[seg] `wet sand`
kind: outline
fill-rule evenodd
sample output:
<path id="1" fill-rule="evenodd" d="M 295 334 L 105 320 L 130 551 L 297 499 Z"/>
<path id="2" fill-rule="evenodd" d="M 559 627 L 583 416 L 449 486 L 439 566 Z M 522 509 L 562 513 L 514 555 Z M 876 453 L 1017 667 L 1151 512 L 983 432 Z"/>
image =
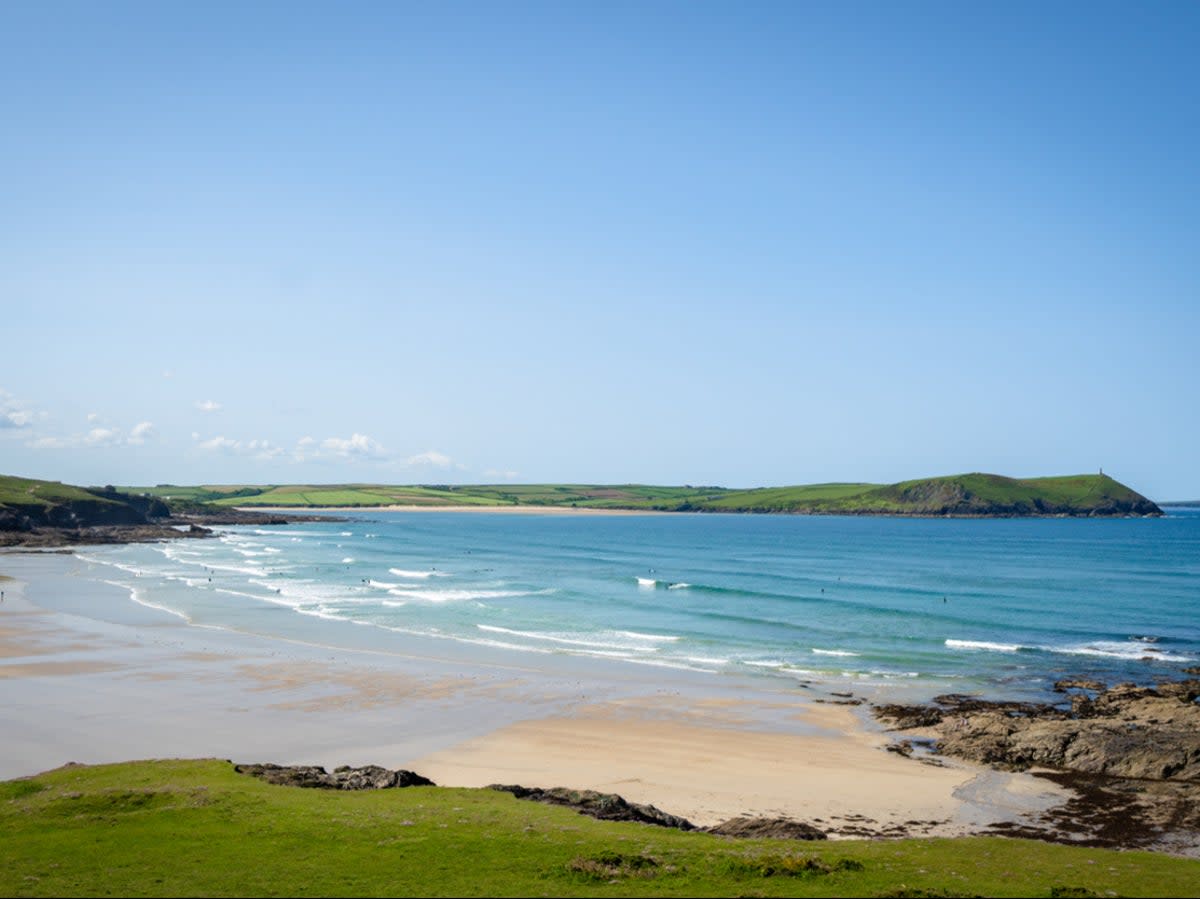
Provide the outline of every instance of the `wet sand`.
<path id="1" fill-rule="evenodd" d="M 884 751 L 887 740 L 856 708 L 816 703 L 800 691 L 742 681 L 552 656 L 531 659 L 499 653 L 488 655 L 413 638 L 390 652 L 343 649 L 190 625 L 173 615 L 132 603 L 127 591 L 86 576 L 86 567 L 68 555 L 0 554 L 6 600 L 0 607 L 0 676 L 7 697 L 0 711 L 0 779 L 31 774 L 69 762 L 100 763 L 140 758 L 217 757 L 242 762 L 405 767 L 450 786 L 480 786 L 497 782 L 602 790 L 646 802 L 705 826 L 745 813 L 795 817 L 844 836 L 901 833 L 951 835 L 1015 817 L 1021 809 L 1045 808 L 1062 791 L 1027 775 L 1003 775 L 964 764 L 932 765 Z"/>

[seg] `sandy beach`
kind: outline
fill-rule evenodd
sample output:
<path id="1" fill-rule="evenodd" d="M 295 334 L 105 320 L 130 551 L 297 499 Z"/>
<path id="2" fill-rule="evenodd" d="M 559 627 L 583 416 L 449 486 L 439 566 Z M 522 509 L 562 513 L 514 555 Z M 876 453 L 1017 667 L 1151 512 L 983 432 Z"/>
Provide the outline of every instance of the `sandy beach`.
<path id="1" fill-rule="evenodd" d="M 671 671 L 546 655 L 533 661 L 510 654 L 477 652 L 415 639 L 391 652 L 351 650 L 190 625 L 179 617 L 131 602 L 128 591 L 97 580 L 70 554 L 0 554 L 5 600 L 0 607 L 0 673 L 6 696 L 0 715 L 6 739 L 0 753 L 0 778 L 33 774 L 68 762 L 99 763 L 139 758 L 204 757 L 287 764 L 376 764 L 413 769 L 446 786 L 480 786 L 496 782 L 595 789 L 653 804 L 705 826 L 742 814 L 782 815 L 815 822 L 840 835 L 906 833 L 948 835 L 966 832 L 1054 801 L 1054 787 L 1027 775 L 1007 775 L 956 763 L 937 766 L 884 751 L 887 740 L 856 708 L 816 702 L 799 691 Z"/>
<path id="2" fill-rule="evenodd" d="M 260 506 L 236 507 L 238 511 L 283 513 L 344 512 L 364 513 L 379 512 L 460 512 L 529 515 L 610 516 L 645 516 L 676 515 L 685 513 L 643 509 L 611 509 L 548 505 L 400 505 L 374 506 L 322 506 L 318 507 Z"/>

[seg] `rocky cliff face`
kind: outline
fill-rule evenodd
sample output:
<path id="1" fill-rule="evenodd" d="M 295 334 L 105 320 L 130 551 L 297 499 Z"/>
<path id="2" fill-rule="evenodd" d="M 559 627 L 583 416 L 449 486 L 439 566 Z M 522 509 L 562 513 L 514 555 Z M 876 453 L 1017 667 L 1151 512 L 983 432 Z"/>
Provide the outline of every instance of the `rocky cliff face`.
<path id="1" fill-rule="evenodd" d="M 57 503 L 10 503 L 0 509 L 0 530 L 29 531 L 39 527 L 70 528 L 150 524 L 159 519 L 170 517 L 169 509 L 159 500 L 149 497 L 136 497 L 114 491 L 98 490 L 93 493 L 95 498 L 65 500 Z"/>

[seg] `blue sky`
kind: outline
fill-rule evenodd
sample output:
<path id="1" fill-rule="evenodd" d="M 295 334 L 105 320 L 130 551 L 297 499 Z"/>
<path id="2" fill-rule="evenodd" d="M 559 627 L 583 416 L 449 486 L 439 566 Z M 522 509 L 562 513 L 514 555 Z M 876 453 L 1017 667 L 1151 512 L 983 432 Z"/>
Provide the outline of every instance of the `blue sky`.
<path id="1" fill-rule="evenodd" d="M 4 331 L 0 392 L 0 471 L 86 483 L 587 481 L 750 485 L 907 478 L 977 469 L 1022 476 L 1104 470 L 1157 499 L 1199 497 L 1200 277 L 1200 7 L 1195 4 L 668 3 L 540 4 L 37 4 L 0 9 L 0 286 Z"/>

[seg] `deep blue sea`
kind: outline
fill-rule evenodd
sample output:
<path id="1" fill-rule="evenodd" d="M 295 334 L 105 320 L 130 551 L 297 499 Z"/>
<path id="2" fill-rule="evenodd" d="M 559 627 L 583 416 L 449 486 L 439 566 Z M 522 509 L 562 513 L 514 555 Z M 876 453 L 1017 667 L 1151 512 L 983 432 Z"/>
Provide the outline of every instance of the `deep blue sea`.
<path id="1" fill-rule="evenodd" d="M 734 675 L 878 688 L 890 684 L 1014 695 L 1046 694 L 1055 678 L 1070 675 L 1148 682 L 1200 661 L 1200 510 L 1175 509 L 1162 519 L 1072 520 L 959 520 L 692 514 L 609 516 L 412 512 L 341 513 L 352 520 L 270 527 L 229 527 L 214 539 L 84 550 L 95 574 L 129 589 L 132 600 L 182 616 L 194 624 L 286 637 L 315 632 L 331 647 L 410 647 L 414 639 L 490 646 L 529 662 L 546 653 L 600 657 L 631 665 L 685 667 L 720 677 Z"/>

